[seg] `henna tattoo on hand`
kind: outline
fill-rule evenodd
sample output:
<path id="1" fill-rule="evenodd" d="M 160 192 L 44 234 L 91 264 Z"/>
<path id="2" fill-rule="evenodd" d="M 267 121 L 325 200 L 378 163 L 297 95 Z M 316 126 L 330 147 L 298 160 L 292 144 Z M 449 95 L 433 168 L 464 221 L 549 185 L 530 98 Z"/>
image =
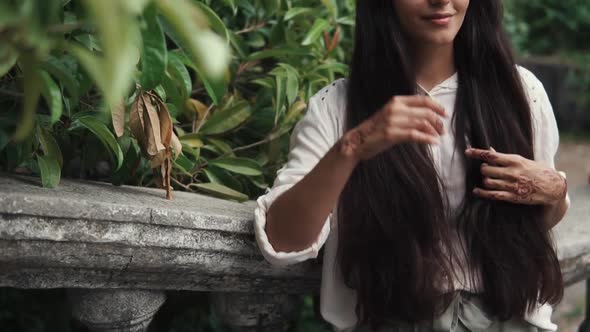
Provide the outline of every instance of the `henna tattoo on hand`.
<path id="1" fill-rule="evenodd" d="M 359 153 L 359 151 L 365 143 L 370 133 L 374 131 L 375 125 L 375 119 L 370 118 L 365 122 L 358 127 L 345 134 L 342 138 L 340 142 L 340 150 L 344 155 L 348 156 L 352 156 Z"/>
<path id="2" fill-rule="evenodd" d="M 526 176 L 521 176 L 518 177 L 516 185 L 516 202 L 520 202 L 533 203 L 533 196 L 541 189 L 538 182 Z"/>

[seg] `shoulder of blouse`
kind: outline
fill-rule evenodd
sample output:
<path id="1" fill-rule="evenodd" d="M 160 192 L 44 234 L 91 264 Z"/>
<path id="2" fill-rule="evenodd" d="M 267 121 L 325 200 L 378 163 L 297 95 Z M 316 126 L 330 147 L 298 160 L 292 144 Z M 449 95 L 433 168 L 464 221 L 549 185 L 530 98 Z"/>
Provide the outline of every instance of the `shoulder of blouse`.
<path id="1" fill-rule="evenodd" d="M 523 87 L 527 96 L 530 105 L 533 129 L 534 141 L 535 158 L 555 169 L 555 157 L 560 143 L 559 131 L 552 105 L 550 101 L 547 93 L 541 81 L 529 70 L 521 66 L 518 66 L 518 71 L 523 82 Z"/>
<path id="2" fill-rule="evenodd" d="M 345 116 L 345 112 L 347 100 L 347 96 L 348 78 L 339 78 L 322 87 L 310 99 L 310 108 L 313 108 L 312 102 L 316 102 L 315 106 L 319 112 L 325 115 L 324 119 L 329 122 L 333 136 L 334 141 L 338 140 L 342 134 L 342 126 Z"/>

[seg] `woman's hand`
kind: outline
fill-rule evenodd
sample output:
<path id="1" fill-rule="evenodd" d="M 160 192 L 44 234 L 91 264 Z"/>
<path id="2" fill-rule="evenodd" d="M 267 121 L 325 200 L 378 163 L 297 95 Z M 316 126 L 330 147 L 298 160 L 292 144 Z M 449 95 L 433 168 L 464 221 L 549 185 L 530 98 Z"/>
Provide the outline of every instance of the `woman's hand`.
<path id="1" fill-rule="evenodd" d="M 488 150 L 469 148 L 465 151 L 467 156 L 484 161 L 481 167 L 485 189 L 476 187 L 473 192 L 480 197 L 523 204 L 534 204 L 555 205 L 565 198 L 567 191 L 567 181 L 559 172 L 540 163 L 515 154 L 505 154 L 497 152 L 492 148 Z"/>
<path id="2" fill-rule="evenodd" d="M 338 143 L 341 152 L 345 155 L 360 160 L 369 159 L 393 145 L 398 143 L 411 141 L 428 144 L 438 144 L 438 137 L 444 133 L 443 123 L 440 116 L 448 117 L 442 106 L 429 97 L 413 95 L 414 96 L 394 96 L 377 112 L 356 127 L 345 133 Z"/>

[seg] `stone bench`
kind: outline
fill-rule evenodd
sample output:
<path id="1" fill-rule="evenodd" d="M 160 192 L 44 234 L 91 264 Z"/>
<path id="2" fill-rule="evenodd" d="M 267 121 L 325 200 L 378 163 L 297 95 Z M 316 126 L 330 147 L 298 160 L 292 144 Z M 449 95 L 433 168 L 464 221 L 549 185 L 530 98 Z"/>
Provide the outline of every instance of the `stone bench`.
<path id="1" fill-rule="evenodd" d="M 267 263 L 259 252 L 253 234 L 252 220 L 255 202 L 238 203 L 186 192 L 175 192 L 173 201 L 166 200 L 163 190 L 128 186 L 117 187 L 107 183 L 63 179 L 58 187 L 53 189 L 43 188 L 38 178 L 0 173 L 0 286 L 38 289 L 67 288 L 74 317 L 94 331 L 145 331 L 154 315 L 166 299 L 166 290 L 179 290 L 207 292 L 213 309 L 224 323 L 239 331 L 277 331 L 297 315 L 302 294 L 318 293 L 322 267 L 314 260 L 282 268 L 274 267 Z M 571 189 L 572 205 L 565 219 L 556 228 L 558 250 L 566 285 L 588 279 L 590 273 L 590 186 Z"/>

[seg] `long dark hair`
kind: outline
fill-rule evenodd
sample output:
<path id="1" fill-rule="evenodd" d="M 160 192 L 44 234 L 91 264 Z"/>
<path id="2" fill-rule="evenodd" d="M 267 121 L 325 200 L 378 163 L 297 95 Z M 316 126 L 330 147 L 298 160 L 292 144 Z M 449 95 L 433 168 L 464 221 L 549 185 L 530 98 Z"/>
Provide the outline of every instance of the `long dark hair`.
<path id="1" fill-rule="evenodd" d="M 448 199 L 433 163 L 430 149 L 424 144 L 404 143 L 395 145 L 371 159 L 360 162 L 353 172 L 340 197 L 338 207 L 338 242 L 337 259 L 346 285 L 357 291 L 356 313 L 359 325 L 368 324 L 374 327 L 400 320 L 417 323 L 432 320 L 446 309 L 452 299 L 452 293 L 440 291 L 442 286 L 452 289 L 456 276 L 453 269 L 458 254 L 451 242 L 460 234 L 465 240 L 464 253 L 468 256 L 471 270 L 478 266 L 480 273 L 481 296 L 489 312 L 502 321 L 532 310 L 536 302 L 558 304 L 563 297 L 563 281 L 551 234 L 543 226 L 543 208 L 539 205 L 526 205 L 482 199 L 471 193 L 475 186 L 482 187 L 481 162 L 468 159 L 460 152 L 466 171 L 466 194 L 458 212 L 451 218 L 444 206 Z M 455 58 L 459 84 L 453 120 L 458 151 L 465 151 L 467 137 L 472 147 L 487 149 L 492 145 L 498 152 L 518 154 L 533 160 L 533 136 L 531 112 L 509 44 L 501 25 L 503 10 L 500 0 L 471 1 L 463 24 L 454 42 Z M 407 39 L 402 32 L 392 0 L 357 0 L 355 43 L 348 82 L 345 128 L 349 130 L 373 114 L 393 95 L 416 94 L 415 79 Z M 471 275 L 472 283 L 479 275 Z"/>

